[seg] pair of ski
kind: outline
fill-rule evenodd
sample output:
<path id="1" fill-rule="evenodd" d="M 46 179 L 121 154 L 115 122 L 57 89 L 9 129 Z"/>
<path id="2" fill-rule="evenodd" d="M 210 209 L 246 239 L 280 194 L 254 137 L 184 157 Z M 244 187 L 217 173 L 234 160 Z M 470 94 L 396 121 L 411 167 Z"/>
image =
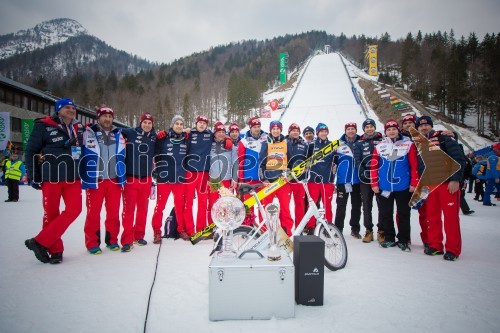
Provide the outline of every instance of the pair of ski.
<path id="1" fill-rule="evenodd" d="M 308 169 L 336 150 L 340 144 L 340 140 L 333 140 L 324 147 L 316 152 L 308 158 L 290 170 L 290 172 L 274 181 L 270 185 L 265 187 L 258 192 L 257 195 L 260 201 L 276 191 L 287 183 L 293 180 L 294 176 L 298 178 Z M 200 231 L 191 236 L 190 240 L 193 245 L 197 244 L 200 241 L 212 235 L 216 226 L 212 223 Z M 250 197 L 243 202 L 246 207 L 250 208 L 257 203 L 254 197 Z"/>

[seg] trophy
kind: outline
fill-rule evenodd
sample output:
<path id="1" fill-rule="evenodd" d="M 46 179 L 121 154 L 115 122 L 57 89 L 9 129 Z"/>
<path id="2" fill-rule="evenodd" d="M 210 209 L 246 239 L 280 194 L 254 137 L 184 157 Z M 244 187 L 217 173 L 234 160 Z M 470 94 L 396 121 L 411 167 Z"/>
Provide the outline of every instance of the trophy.
<path id="1" fill-rule="evenodd" d="M 211 215 L 214 222 L 223 232 L 222 245 L 221 251 L 218 252 L 218 256 L 231 258 L 237 255 L 232 246 L 232 242 L 233 230 L 240 226 L 245 217 L 245 208 L 243 203 L 239 199 L 234 196 L 221 196 L 214 204 L 211 210 Z"/>
<path id="2" fill-rule="evenodd" d="M 267 259 L 271 261 L 277 261 L 281 260 L 280 251 L 278 247 L 278 230 L 280 226 L 279 215 L 279 204 L 275 203 L 270 203 L 272 204 L 267 205 L 265 209 L 267 213 L 269 222 L 269 238 L 270 246 L 268 252 Z"/>

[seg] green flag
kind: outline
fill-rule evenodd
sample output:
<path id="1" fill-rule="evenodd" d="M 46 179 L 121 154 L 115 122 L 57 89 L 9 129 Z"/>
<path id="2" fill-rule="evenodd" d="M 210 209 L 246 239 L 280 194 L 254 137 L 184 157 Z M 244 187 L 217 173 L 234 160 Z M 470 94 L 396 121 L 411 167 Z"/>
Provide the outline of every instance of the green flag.
<path id="1" fill-rule="evenodd" d="M 25 152 L 27 143 L 33 129 L 34 124 L 34 120 L 32 119 L 22 119 L 21 122 L 22 139 L 23 145 L 23 152 L 24 150 Z"/>

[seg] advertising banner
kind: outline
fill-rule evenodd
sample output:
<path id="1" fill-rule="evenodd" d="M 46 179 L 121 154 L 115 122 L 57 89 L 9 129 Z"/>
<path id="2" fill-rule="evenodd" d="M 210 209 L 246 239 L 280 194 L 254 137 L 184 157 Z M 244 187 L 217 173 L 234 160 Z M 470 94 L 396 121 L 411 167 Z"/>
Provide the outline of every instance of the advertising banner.
<path id="1" fill-rule="evenodd" d="M 34 124 L 34 120 L 32 119 L 22 119 L 21 122 L 21 130 L 23 147 L 23 151 L 25 151 L 27 143 L 33 129 Z"/>
<path id="2" fill-rule="evenodd" d="M 372 76 L 378 76 L 378 66 L 377 49 L 377 45 L 369 45 L 366 53 L 366 57 L 368 62 L 368 74 Z"/>
<path id="3" fill-rule="evenodd" d="M 8 143 L 10 139 L 10 113 L 8 112 L 0 112 L 0 150 L 4 150 L 7 146 Z"/>

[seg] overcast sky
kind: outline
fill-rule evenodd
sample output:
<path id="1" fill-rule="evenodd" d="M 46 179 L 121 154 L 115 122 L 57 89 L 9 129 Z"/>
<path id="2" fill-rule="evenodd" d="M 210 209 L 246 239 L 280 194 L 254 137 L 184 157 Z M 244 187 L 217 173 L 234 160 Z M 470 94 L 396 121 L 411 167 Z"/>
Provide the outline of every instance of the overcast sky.
<path id="1" fill-rule="evenodd" d="M 409 32 L 416 33 L 419 29 L 423 32 L 449 31 L 453 28 L 457 37 L 475 32 L 481 41 L 486 33 L 500 33 L 500 0 L 371 0 L 217 0 L 143 0 L 139 1 L 93 0 L 72 1 L 64 0 L 2 0 L 0 7 L 0 35 L 34 27 L 38 23 L 57 18 L 70 18 L 78 21 L 93 35 L 114 47 L 153 61 L 168 63 L 175 59 L 208 49 L 213 46 L 251 39 L 259 40 L 314 30 L 320 30 L 337 35 L 342 32 L 348 36 L 364 34 L 368 36 L 378 36 L 387 31 L 394 40 L 405 36 Z"/>

